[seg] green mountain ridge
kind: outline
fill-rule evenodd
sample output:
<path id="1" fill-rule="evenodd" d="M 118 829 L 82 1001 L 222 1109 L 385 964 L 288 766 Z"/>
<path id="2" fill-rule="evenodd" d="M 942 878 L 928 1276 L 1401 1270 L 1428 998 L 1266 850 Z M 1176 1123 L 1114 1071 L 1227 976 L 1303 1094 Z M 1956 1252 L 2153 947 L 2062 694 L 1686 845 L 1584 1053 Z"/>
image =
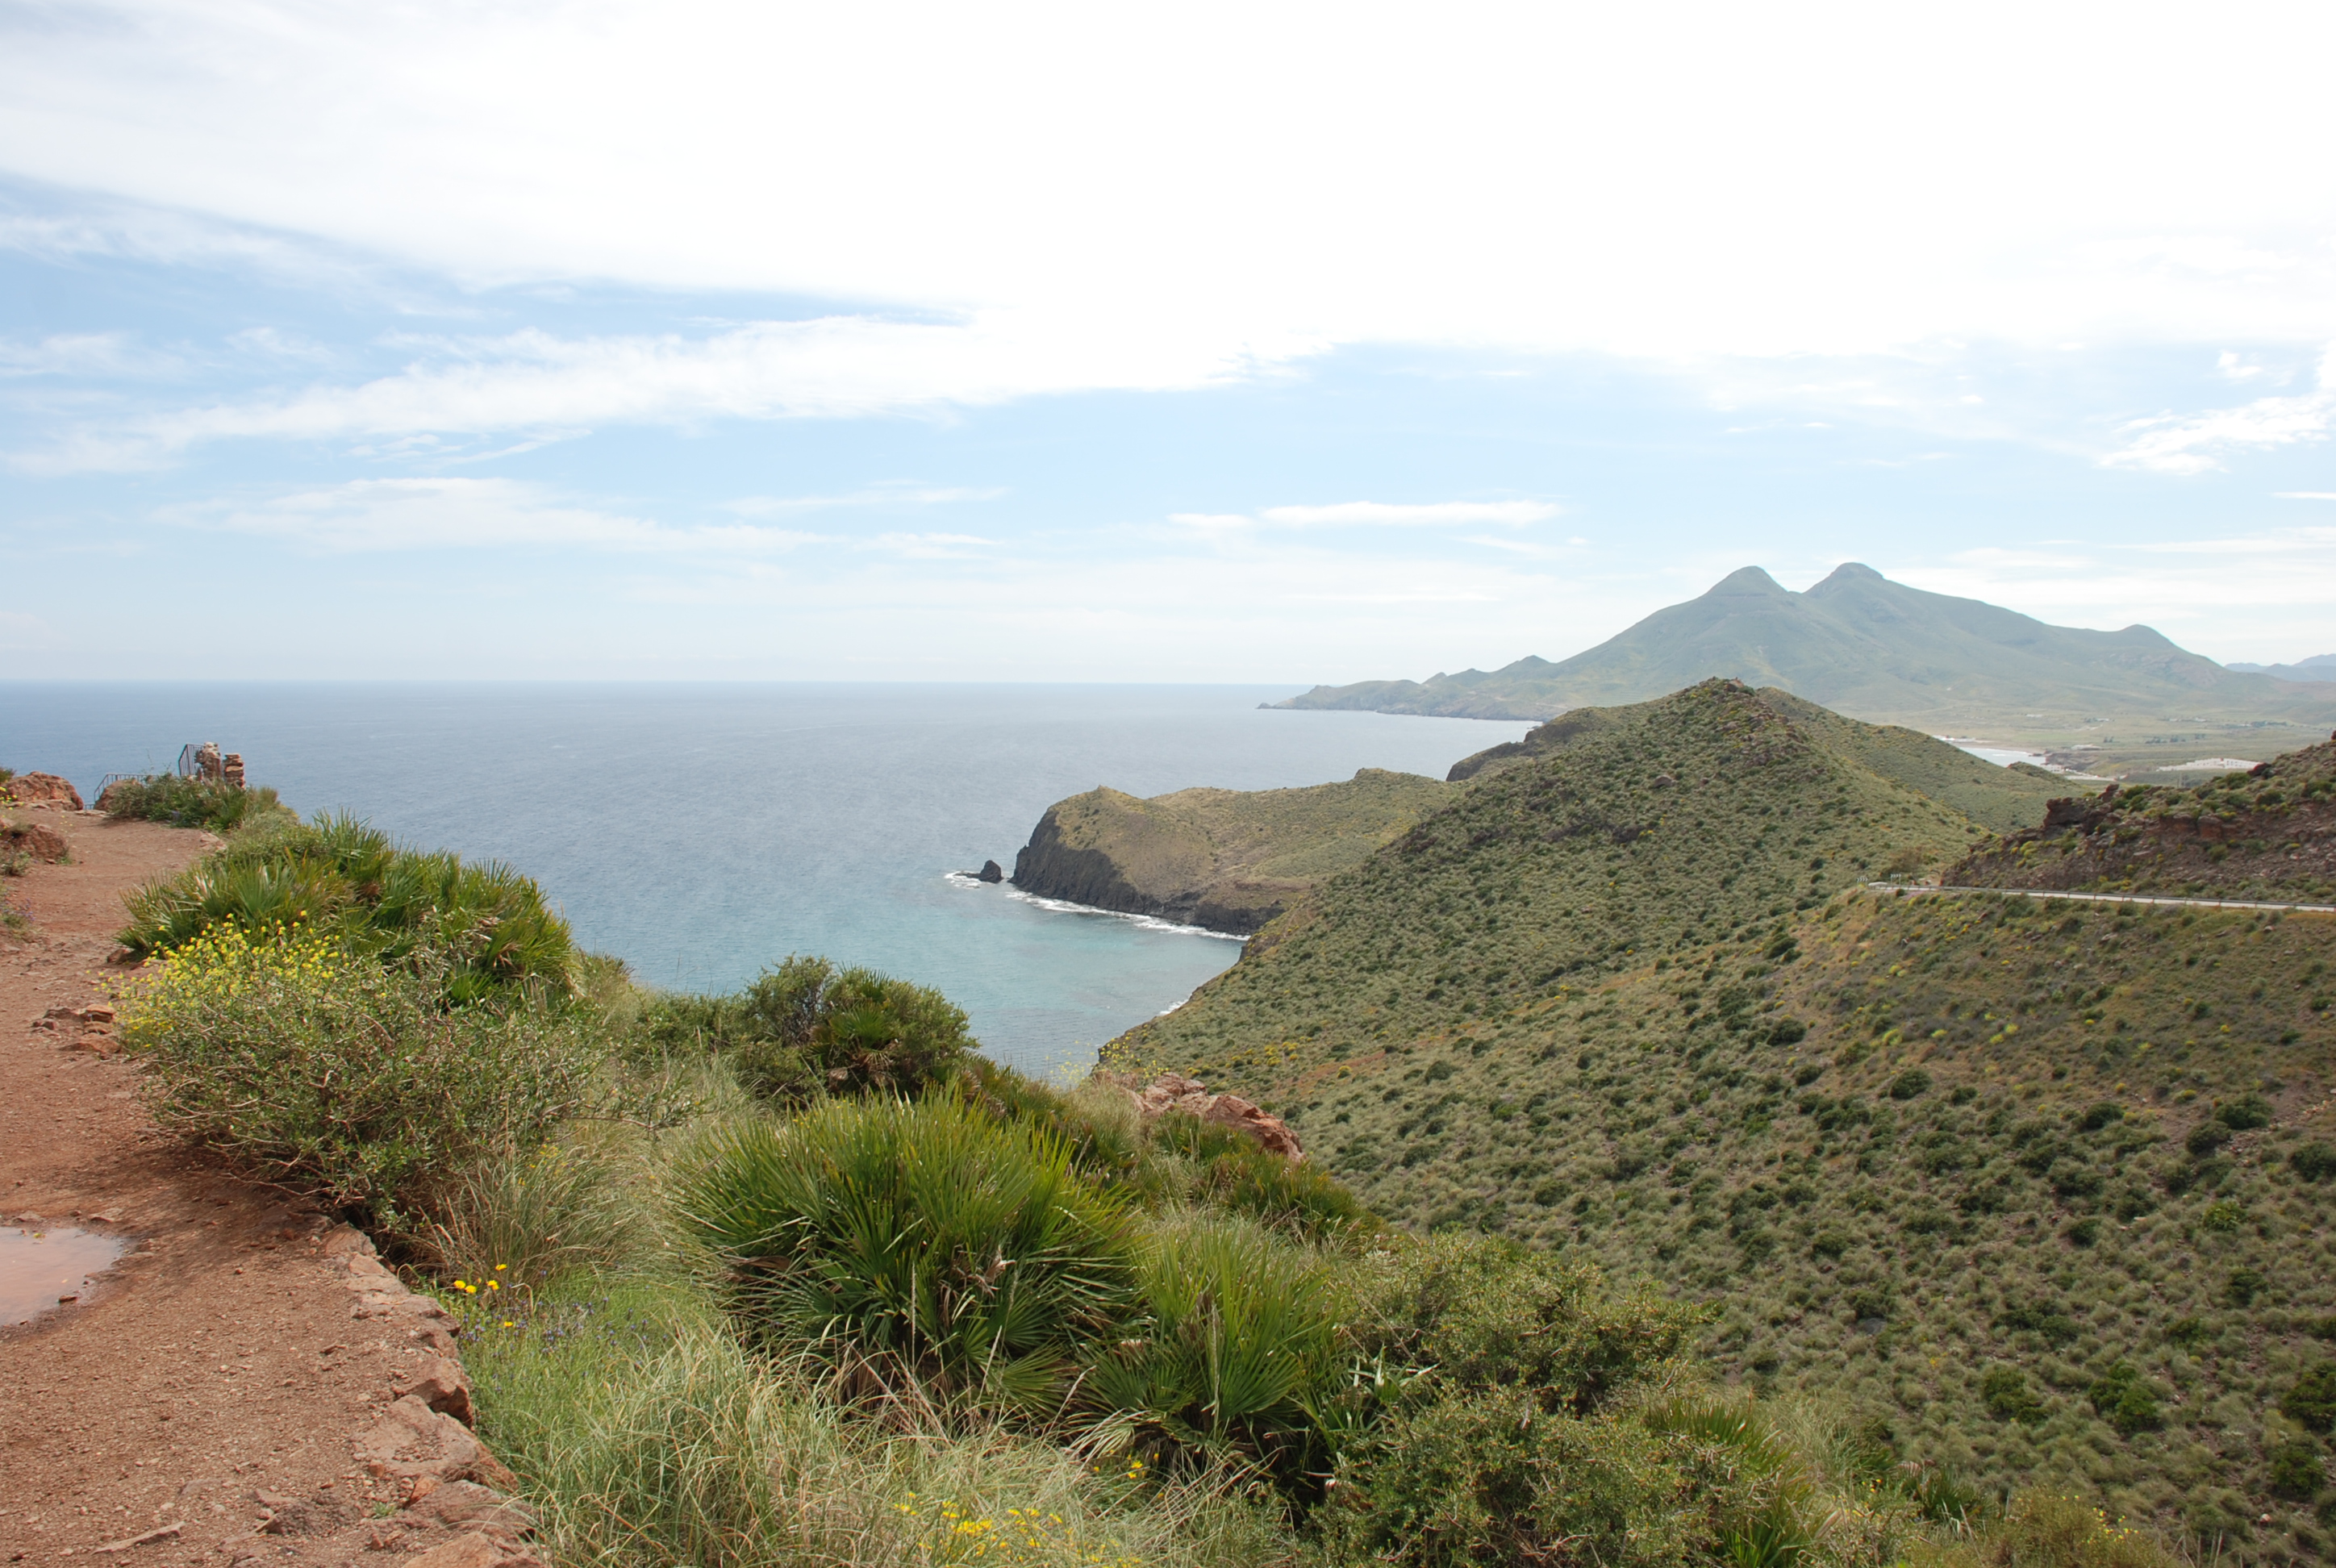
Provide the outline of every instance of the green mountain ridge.
<path id="1" fill-rule="evenodd" d="M 1951 734 L 2062 746 L 2095 745 L 2111 760 L 2162 765 L 2199 755 L 2172 753 L 2223 733 L 2336 721 L 2336 696 L 2301 683 L 2229 670 L 2141 625 L 2112 632 L 2057 627 L 1986 602 L 1916 590 L 1849 562 L 1805 592 L 1788 592 L 1757 566 L 1738 570 L 1697 599 L 1659 610 L 1604 643 L 1558 663 L 1530 656 L 1497 670 L 1316 688 L 1278 706 L 1491 718 L 1545 718 L 1574 707 L 1637 703 L 1716 676 L 1780 687 L 1853 717 Z"/>
<path id="2" fill-rule="evenodd" d="M 2330 1556 L 2329 1526 L 2311 1505 L 2325 1485 L 2324 1421 L 2292 1396 L 2336 1335 L 2335 1035 L 2329 1015 L 2336 920 L 1869 890 L 1882 872 L 1999 855 L 2005 842 L 1915 785 L 1957 788 L 1965 759 L 1937 741 L 1848 721 L 1788 696 L 1713 680 L 1656 702 L 1576 716 L 1484 766 L 1455 802 L 1268 927 L 1231 971 L 1106 1048 L 1116 1066 L 1184 1072 L 1266 1104 L 1379 1213 L 1421 1229 L 1482 1232 L 1580 1253 L 1716 1311 L 1706 1351 L 1747 1383 L 1854 1405 L 1919 1464 L 1942 1466 L 1992 1490 L 2055 1485 L 2253 1561 Z M 1996 771 L 2005 798 L 1968 797 L 1975 814 L 2044 816 L 2043 782 Z M 2312 755 L 2281 768 L 2317 778 Z"/>

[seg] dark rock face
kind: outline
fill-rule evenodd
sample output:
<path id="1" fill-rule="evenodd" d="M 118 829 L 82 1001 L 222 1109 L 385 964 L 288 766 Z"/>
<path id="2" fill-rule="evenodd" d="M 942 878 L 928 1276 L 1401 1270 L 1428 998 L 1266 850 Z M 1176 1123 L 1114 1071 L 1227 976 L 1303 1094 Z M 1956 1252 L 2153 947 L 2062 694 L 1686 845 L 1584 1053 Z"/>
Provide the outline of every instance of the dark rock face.
<path id="1" fill-rule="evenodd" d="M 1011 882 L 1027 891 L 1097 909 L 1145 916 L 1235 935 L 1251 936 L 1283 911 L 1288 901 L 1267 884 L 1246 882 L 1179 888 L 1163 895 L 1145 891 L 1131 881 L 1120 862 L 1106 850 L 1067 843 L 1058 815 L 1060 804 L 1048 810 L 1018 855 Z M 1262 891 L 1267 895 L 1262 901 L 1230 903 L 1221 894 Z"/>
<path id="2" fill-rule="evenodd" d="M 1027 892 L 1103 909 L 1168 918 L 1159 901 L 1147 898 L 1129 882 L 1115 861 L 1105 851 L 1067 843 L 1059 821 L 1060 804 L 1048 809 L 1017 855 L 1011 882 Z"/>
<path id="3" fill-rule="evenodd" d="M 1004 880 L 1004 872 L 998 862 L 995 859 L 986 860 L 981 869 L 977 874 L 978 880 L 986 883 L 1001 883 Z"/>

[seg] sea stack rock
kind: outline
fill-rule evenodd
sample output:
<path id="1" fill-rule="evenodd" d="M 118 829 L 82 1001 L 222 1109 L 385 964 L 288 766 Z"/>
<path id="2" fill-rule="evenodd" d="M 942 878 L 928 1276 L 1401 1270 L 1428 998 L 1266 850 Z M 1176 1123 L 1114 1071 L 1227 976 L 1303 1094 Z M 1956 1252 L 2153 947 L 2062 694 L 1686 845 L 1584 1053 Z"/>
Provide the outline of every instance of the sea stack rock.
<path id="1" fill-rule="evenodd" d="M 995 859 L 986 860 L 981 869 L 977 874 L 978 880 L 986 883 L 1002 883 L 1005 879 L 1003 869 Z"/>

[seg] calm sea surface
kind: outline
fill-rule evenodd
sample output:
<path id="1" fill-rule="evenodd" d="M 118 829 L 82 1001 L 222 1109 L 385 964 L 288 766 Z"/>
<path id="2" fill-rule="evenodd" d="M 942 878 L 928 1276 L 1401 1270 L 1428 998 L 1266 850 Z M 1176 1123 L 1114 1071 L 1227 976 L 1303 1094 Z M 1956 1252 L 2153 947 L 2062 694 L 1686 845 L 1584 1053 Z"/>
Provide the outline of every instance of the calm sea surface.
<path id="1" fill-rule="evenodd" d="M 1007 869 L 1046 804 L 1103 783 L 1144 796 L 1198 784 L 1249 789 L 1324 784 L 1369 765 L 1441 776 L 1458 757 L 1523 735 L 1523 724 L 1258 709 L 1292 687 L 890 685 L 141 685 L 0 683 L 0 765 L 63 774 L 92 797 L 104 774 L 167 769 L 184 743 L 215 739 L 298 810 L 348 809 L 418 846 L 504 860 L 539 879 L 589 948 L 622 956 L 644 980 L 665 987 L 728 990 L 789 952 L 818 952 L 936 985 L 967 1010 L 991 1053 L 1028 1071 L 1085 1063 L 1101 1041 L 1177 1003 L 1238 957 L 1237 942 L 1150 922 L 1068 911 L 949 877 L 993 857 Z"/>

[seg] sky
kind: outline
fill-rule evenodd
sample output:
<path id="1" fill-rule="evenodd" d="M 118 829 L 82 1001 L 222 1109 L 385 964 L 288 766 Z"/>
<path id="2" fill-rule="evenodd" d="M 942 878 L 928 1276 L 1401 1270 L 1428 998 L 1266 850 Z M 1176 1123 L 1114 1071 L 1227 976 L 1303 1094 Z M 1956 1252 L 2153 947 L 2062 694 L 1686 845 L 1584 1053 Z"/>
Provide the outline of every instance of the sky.
<path id="1" fill-rule="evenodd" d="M 2276 663 L 2336 649 L 2336 175 L 2325 105 L 2336 16 L 2326 5 L 1012 5 L 248 0 L 0 1 L 0 675 L 23 677 L 678 678 L 1344 682 L 1566 657 L 1751 563 L 1801 589 L 1845 560 L 2073 626 L 2148 624 L 2215 658 Z"/>

